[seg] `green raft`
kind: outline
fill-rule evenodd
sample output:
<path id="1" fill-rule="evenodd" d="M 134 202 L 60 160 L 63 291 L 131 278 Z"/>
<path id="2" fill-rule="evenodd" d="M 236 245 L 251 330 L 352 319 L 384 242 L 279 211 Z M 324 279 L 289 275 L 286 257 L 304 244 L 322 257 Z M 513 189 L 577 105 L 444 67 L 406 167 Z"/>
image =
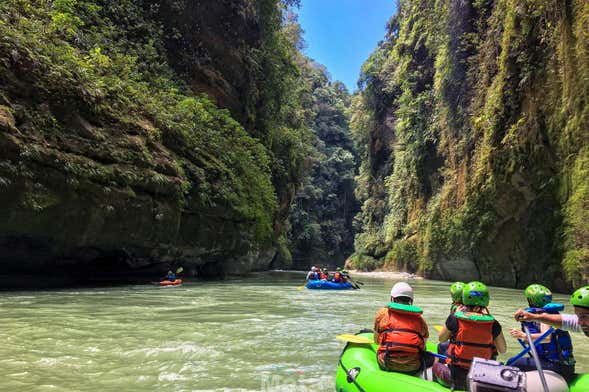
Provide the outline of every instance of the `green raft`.
<path id="1" fill-rule="evenodd" d="M 378 392 L 382 391 L 417 392 L 435 391 L 446 392 L 451 390 L 435 382 L 408 375 L 380 370 L 377 362 L 375 353 L 378 346 L 374 344 L 368 344 L 348 343 L 344 349 L 339 361 L 336 377 L 336 392 Z M 577 376 L 569 385 L 569 392 L 589 392 L 589 374 L 583 374 Z M 427 342 L 427 351 L 437 352 L 436 345 L 431 342 Z M 372 333 L 361 333 L 357 335 L 372 339 Z M 353 380 L 347 375 L 350 370 L 356 374 Z"/>

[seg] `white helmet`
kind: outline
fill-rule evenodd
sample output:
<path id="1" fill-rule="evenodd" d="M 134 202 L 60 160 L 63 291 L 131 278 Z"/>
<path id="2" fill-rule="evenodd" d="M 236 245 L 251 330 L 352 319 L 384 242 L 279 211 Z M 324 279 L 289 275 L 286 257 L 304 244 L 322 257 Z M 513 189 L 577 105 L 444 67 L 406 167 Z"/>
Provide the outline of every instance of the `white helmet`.
<path id="1" fill-rule="evenodd" d="M 317 270 L 317 267 L 316 266 L 312 266 L 311 271 L 313 271 L 313 272 Z"/>
<path id="2" fill-rule="evenodd" d="M 397 282 L 392 288 L 390 293 L 391 297 L 395 298 L 400 297 L 407 297 L 413 300 L 413 290 L 411 286 L 405 282 Z"/>

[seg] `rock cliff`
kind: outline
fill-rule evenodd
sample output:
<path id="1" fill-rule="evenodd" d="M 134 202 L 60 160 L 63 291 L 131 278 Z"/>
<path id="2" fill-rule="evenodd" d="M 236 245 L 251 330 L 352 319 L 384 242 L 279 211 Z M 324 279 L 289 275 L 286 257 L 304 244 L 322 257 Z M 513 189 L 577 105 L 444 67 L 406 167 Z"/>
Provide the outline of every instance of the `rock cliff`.
<path id="1" fill-rule="evenodd" d="M 352 125 L 358 145 L 365 146 L 357 193 L 363 200 L 362 212 L 358 217 L 363 229 L 356 237 L 356 251 L 350 262 L 356 267 L 402 269 L 439 279 L 454 280 L 480 279 L 488 283 L 510 287 L 523 287 L 533 282 L 544 283 L 555 289 L 564 289 L 588 281 L 589 255 L 587 208 L 589 201 L 587 166 L 589 149 L 589 38 L 588 34 L 589 6 L 585 1 L 447 1 L 401 1 L 398 13 L 390 21 L 386 37 L 364 65 L 360 85 L 363 92 L 355 98 Z"/>
<path id="2" fill-rule="evenodd" d="M 295 158 L 304 154 L 295 140 L 307 129 L 290 114 L 297 107 L 279 104 L 297 91 L 287 83 L 296 83 L 297 69 L 292 57 L 296 50 L 281 31 L 281 8 L 277 1 L 264 0 L 190 1 L 8 1 L 0 4 L 0 150 L 0 264 L 5 274 L 63 274 L 95 279 L 115 279 L 122 276 L 151 275 L 183 264 L 187 273 L 214 276 L 268 268 L 274 255 L 278 236 L 302 165 Z"/>

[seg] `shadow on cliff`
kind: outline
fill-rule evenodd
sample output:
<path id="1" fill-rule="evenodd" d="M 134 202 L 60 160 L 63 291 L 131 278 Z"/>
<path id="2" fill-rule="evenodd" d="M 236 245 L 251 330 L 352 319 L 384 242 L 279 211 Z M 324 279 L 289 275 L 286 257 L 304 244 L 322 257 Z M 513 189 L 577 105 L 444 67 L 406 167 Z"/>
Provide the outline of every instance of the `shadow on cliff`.
<path id="1" fill-rule="evenodd" d="M 164 277 L 168 270 L 175 270 L 183 264 L 166 262 L 156 263 L 152 260 L 145 260 L 131 256 L 127 251 L 122 250 L 106 251 L 95 248 L 79 248 L 66 256 L 58 257 L 50 241 L 45 242 L 38 239 L 14 238 L 0 238 L 0 264 L 3 268 L 0 272 L 0 290 L 27 290 L 81 287 L 103 287 L 134 284 L 154 284 Z M 184 270 L 180 277 L 184 279 L 214 280 L 227 279 L 228 273 L 216 263 L 207 263 L 199 266 L 183 265 Z"/>

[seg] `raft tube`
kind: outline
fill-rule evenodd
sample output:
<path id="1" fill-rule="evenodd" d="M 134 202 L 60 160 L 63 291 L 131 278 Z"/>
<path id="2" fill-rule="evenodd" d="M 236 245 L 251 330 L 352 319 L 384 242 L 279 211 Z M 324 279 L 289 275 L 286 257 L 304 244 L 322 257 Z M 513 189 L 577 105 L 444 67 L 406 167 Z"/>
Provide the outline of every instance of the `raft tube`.
<path id="1" fill-rule="evenodd" d="M 182 284 L 182 279 L 177 279 L 173 281 L 168 280 L 160 281 L 159 284 L 161 286 L 174 286 Z"/>
<path id="2" fill-rule="evenodd" d="M 391 391 L 432 392 L 446 392 L 451 390 L 431 380 L 431 371 L 429 371 L 428 380 L 400 373 L 381 371 L 376 359 L 377 344 L 368 344 L 348 343 L 341 354 L 336 375 L 336 392 L 378 392 Z M 569 385 L 569 392 L 589 391 L 589 374 L 578 375 Z M 432 342 L 427 342 L 427 350 L 433 352 L 437 351 L 436 345 Z M 358 335 L 372 340 L 373 333 L 359 333 Z M 349 378 L 348 373 L 356 376 Z"/>
<path id="3" fill-rule="evenodd" d="M 348 282 L 344 283 L 335 283 L 330 281 L 322 280 L 312 280 L 307 283 L 306 286 L 309 289 L 313 289 L 336 290 L 340 290 L 351 289 L 353 288 L 352 284 Z"/>

